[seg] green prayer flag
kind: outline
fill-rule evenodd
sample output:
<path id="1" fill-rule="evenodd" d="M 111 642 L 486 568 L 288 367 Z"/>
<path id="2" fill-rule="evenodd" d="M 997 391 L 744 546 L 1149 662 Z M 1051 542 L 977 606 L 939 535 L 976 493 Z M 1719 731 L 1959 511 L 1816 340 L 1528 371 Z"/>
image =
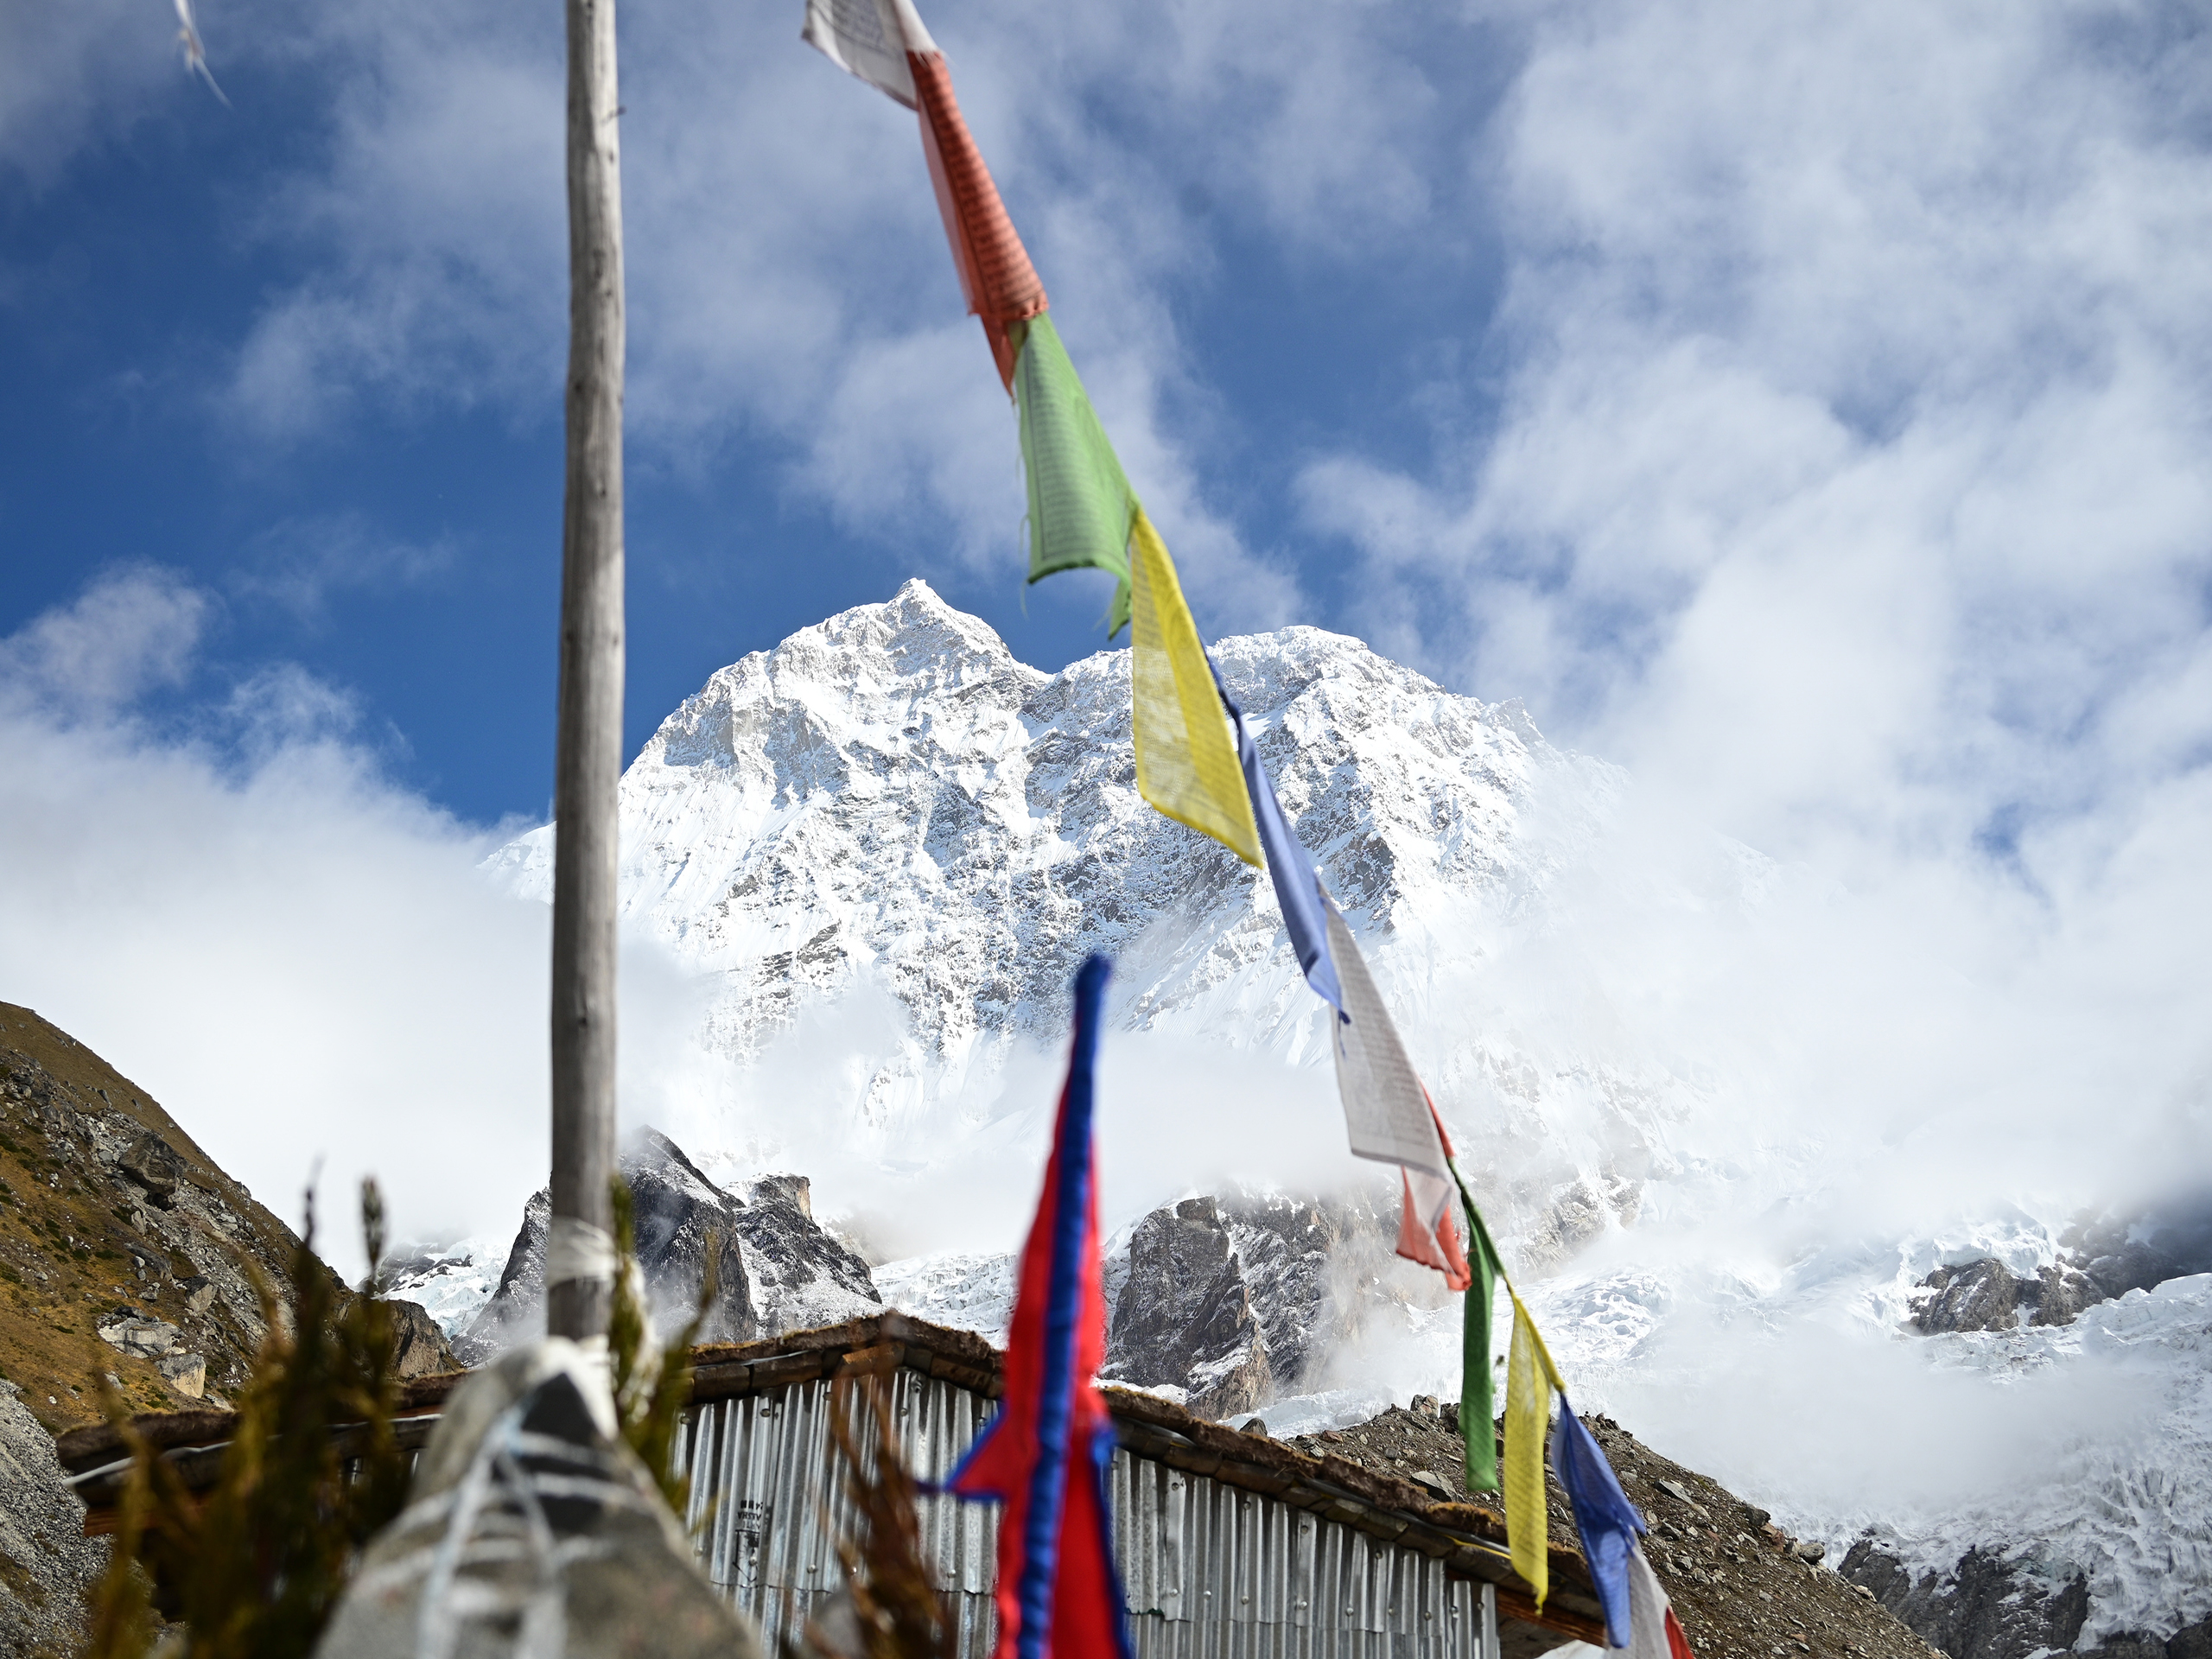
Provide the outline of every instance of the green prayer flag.
<path id="1" fill-rule="evenodd" d="M 1468 1258 L 1471 1282 L 1465 1294 L 1463 1314 L 1463 1377 L 1459 1420 L 1465 1446 L 1465 1484 L 1470 1491 L 1495 1491 L 1500 1489 L 1496 1435 L 1491 1344 L 1495 1282 L 1502 1272 L 1495 1247 L 1465 1185 L 1460 1189 L 1470 1235 Z"/>
<path id="2" fill-rule="evenodd" d="M 1131 594 L 1128 546 L 1138 504 L 1047 313 L 1020 324 L 1014 385 L 1027 486 L 1031 546 L 1030 582 L 1069 568 L 1095 567 L 1116 575 L 1118 582 L 1108 618 L 1109 639 L 1129 622 Z"/>

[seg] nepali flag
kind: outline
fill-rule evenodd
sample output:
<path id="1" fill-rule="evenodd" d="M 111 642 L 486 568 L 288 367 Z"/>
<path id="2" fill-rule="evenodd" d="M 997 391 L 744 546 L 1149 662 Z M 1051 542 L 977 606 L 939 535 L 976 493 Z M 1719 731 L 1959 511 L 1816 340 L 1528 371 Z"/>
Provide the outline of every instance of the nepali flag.
<path id="1" fill-rule="evenodd" d="M 1122 1586 L 1111 1548 L 1106 1479 L 1116 1442 L 1106 1405 L 1093 1381 L 1105 1353 L 1105 1320 L 1093 1154 L 1094 1076 L 1101 1007 L 1111 964 L 1093 954 L 1076 975 L 1073 1046 L 1039 1207 L 1021 1255 L 999 1409 L 945 1484 L 945 1490 L 966 1499 L 999 1501 L 996 1599 L 998 1634 L 994 1659 L 1133 1659 Z"/>

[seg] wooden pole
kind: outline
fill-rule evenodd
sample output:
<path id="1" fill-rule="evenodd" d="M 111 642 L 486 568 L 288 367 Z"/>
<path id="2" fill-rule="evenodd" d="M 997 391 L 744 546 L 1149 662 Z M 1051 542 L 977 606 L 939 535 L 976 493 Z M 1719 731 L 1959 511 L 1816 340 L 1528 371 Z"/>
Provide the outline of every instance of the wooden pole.
<path id="1" fill-rule="evenodd" d="M 625 664 L 622 413 L 625 342 L 614 0 L 566 0 L 568 63 L 567 164 L 571 278 L 570 350 L 565 393 L 566 448 L 551 1023 L 552 1093 L 551 1262 L 563 1260 L 594 1258 L 590 1230 L 611 1228 L 608 1185 L 615 1155 L 617 818 Z M 558 1283 L 548 1271 L 548 1332 L 582 1340 L 605 1333 L 611 1283 L 591 1265 Z"/>

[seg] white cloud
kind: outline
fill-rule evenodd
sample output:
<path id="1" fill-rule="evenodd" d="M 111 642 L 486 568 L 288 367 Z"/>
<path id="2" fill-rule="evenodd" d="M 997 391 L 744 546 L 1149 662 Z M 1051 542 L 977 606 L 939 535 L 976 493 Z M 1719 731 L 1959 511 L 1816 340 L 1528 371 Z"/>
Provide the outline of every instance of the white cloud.
<path id="1" fill-rule="evenodd" d="M 190 671 L 191 625 L 208 602 L 168 573 L 143 569 L 105 580 L 0 645 L 0 984 L 136 1078 L 227 1169 L 296 1224 L 301 1189 L 321 1165 L 326 1253 L 340 1263 L 358 1257 L 351 1191 L 361 1173 L 379 1173 L 400 1231 L 505 1231 L 545 1169 L 546 912 L 495 893 L 475 871 L 487 839 L 385 781 L 370 754 L 347 742 L 349 698 L 289 664 L 266 668 L 205 705 L 206 743 L 153 735 L 132 722 L 130 692 Z"/>
<path id="2" fill-rule="evenodd" d="M 333 597 L 347 592 L 404 587 L 434 581 L 455 566 L 460 550 L 455 537 L 442 535 L 423 543 L 399 542 L 380 535 L 358 513 L 308 515 L 280 520 L 251 539 L 226 583 L 239 598 L 277 606 L 305 623 L 326 621 Z"/>
<path id="3" fill-rule="evenodd" d="M 124 567 L 98 578 L 72 607 L 43 613 L 0 645 L 0 689 L 17 699 L 36 701 L 66 719 L 86 715 L 97 719 L 154 688 L 180 685 L 187 677 L 211 608 L 208 599 L 168 570 L 142 565 Z"/>
<path id="4" fill-rule="evenodd" d="M 2202 655 L 2212 568 L 2212 497 L 2202 480 L 2212 332 L 2190 300 L 2212 254 L 2212 164 L 2199 133 L 2161 116 L 2158 90 L 2202 52 L 2118 10 L 1599 5 L 1531 17 L 1527 63 L 1501 116 L 1495 162 L 1512 273 L 1502 344 L 1510 365 L 1497 429 L 1421 474 L 1350 448 L 1316 461 L 1304 481 L 1311 520 L 1359 548 L 1378 630 L 1462 683 L 1529 696 L 1541 720 L 1633 766 L 1770 851 L 1843 858 L 1961 851 L 1998 823 L 2126 805 L 2212 730 L 2159 691 Z M 2133 709 L 2158 707 L 2163 763 L 2127 730 Z"/>
<path id="5" fill-rule="evenodd" d="M 815 58 L 782 12 L 691 6 L 626 17 L 624 146 L 632 450 L 642 464 L 697 469 L 740 443 L 779 454 L 795 486 L 827 501 L 847 524 L 913 547 L 921 561 L 1018 558 L 1023 500 L 1006 402 L 974 324 L 963 317 L 911 117 Z M 1250 41 L 1241 22 L 1172 12 L 1065 20 L 1065 53 L 1039 69 L 1029 18 L 986 6 L 934 19 L 954 57 L 969 111 L 1046 275 L 1063 328 L 1141 488 L 1174 541 L 1193 588 L 1228 627 L 1288 621 L 1300 610 L 1296 577 L 1246 547 L 1205 486 L 1191 434 L 1174 429 L 1165 407 L 1195 390 L 1168 289 L 1212 269 L 1211 226 L 1262 224 L 1330 258 L 1376 227 L 1408 234 L 1453 169 L 1404 137 L 1433 135 L 1443 99 L 1408 54 L 1371 43 L 1357 19 L 1313 7 L 1306 41 Z M 466 5 L 308 12 L 302 47 L 332 84 L 330 143 L 295 169 L 257 221 L 256 234 L 303 264 L 306 275 L 275 288 L 240 346 L 226 407 L 257 443 L 333 430 L 360 403 L 486 404 L 532 424 L 556 410 L 566 302 L 558 32 L 501 6 Z M 1223 146 L 1210 136 L 1230 111 L 1255 124 L 1252 139 Z M 1104 100 L 1125 106 L 1109 138 L 1087 113 Z M 1166 96 L 1132 98 L 1129 73 L 1139 62 Z"/>

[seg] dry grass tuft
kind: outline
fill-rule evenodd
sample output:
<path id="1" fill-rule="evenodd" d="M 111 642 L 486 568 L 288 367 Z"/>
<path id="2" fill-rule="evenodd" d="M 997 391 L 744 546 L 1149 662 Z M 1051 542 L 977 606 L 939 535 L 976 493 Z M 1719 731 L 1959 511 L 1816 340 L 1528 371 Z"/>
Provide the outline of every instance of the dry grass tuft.
<path id="1" fill-rule="evenodd" d="M 119 1396 L 108 1408 L 132 1455 L 109 1568 L 94 1601 L 89 1659 L 138 1659 L 158 1631 L 156 1608 L 185 1622 L 183 1652 L 192 1659 L 296 1659 L 308 1653 L 335 1605 L 360 1548 L 404 1504 L 411 1460 L 397 1447 L 391 1426 L 397 1397 L 395 1329 L 388 1307 L 378 1299 L 375 1270 L 385 1247 L 381 1197 L 372 1180 L 363 1185 L 363 1222 L 372 1272 L 358 1296 L 344 1297 L 313 1251 L 313 1202 L 289 1273 L 295 1304 L 287 1310 L 264 1277 L 254 1275 L 268 1331 L 237 1405 L 238 1421 L 213 1488 L 196 1498 L 131 1424 Z M 342 1453 L 332 1430 L 357 1424 Z"/>

